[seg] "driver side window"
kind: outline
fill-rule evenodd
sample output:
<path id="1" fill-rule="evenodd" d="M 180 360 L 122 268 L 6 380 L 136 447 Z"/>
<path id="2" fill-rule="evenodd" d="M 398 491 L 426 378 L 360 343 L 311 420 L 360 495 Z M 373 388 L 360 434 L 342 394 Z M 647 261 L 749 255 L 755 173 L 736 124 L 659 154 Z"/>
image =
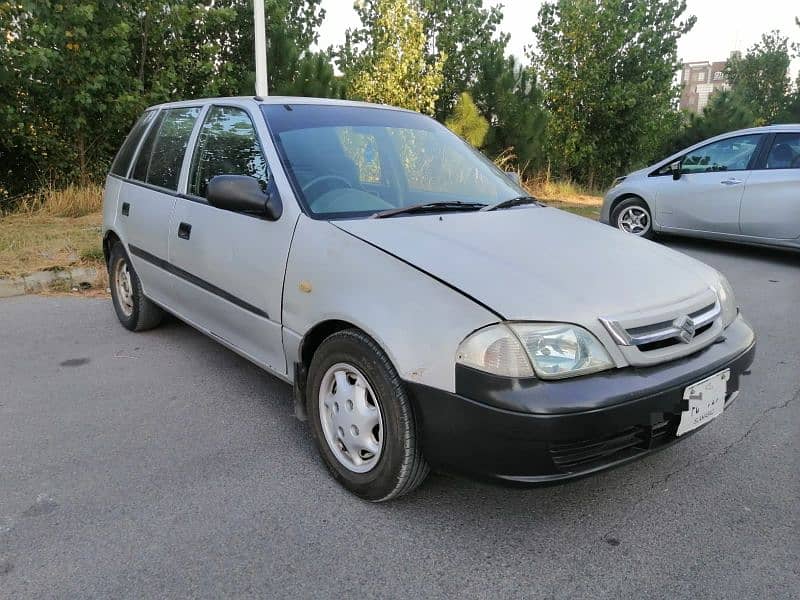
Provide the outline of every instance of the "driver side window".
<path id="1" fill-rule="evenodd" d="M 188 191 L 190 195 L 206 198 L 209 180 L 218 175 L 245 175 L 253 177 L 261 183 L 262 189 L 266 191 L 269 176 L 269 170 L 265 159 L 253 124 L 247 112 L 239 108 L 224 106 L 212 106 L 208 112 L 199 135 L 190 171 Z"/>
<path id="2" fill-rule="evenodd" d="M 681 163 L 681 173 L 686 174 L 711 172 L 747 170 L 749 164 L 762 136 L 758 134 L 729 138 L 715 142 L 694 150 L 686 154 Z"/>

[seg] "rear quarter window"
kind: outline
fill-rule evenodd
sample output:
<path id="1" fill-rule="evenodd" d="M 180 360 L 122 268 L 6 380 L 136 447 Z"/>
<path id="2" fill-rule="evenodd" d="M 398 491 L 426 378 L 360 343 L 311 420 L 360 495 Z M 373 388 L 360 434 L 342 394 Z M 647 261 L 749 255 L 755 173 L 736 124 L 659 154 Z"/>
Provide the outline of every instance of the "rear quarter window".
<path id="1" fill-rule="evenodd" d="M 139 154 L 134 168 L 133 179 L 171 190 L 177 190 L 180 172 L 190 136 L 200 111 L 200 107 L 182 107 L 162 110 L 158 120 L 150 130 Z"/>
<path id="2" fill-rule="evenodd" d="M 130 164 L 137 147 L 142 136 L 157 114 L 156 110 L 150 110 L 142 114 L 133 127 L 120 148 L 112 164 L 110 172 L 115 175 L 123 177 L 127 176 Z"/>

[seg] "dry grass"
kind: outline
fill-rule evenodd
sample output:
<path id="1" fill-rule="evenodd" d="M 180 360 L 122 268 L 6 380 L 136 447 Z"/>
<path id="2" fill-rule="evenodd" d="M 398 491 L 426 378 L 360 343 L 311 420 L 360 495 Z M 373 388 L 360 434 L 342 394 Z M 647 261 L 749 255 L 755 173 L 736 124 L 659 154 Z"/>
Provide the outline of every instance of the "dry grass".
<path id="1" fill-rule="evenodd" d="M 18 212 L 31 215 L 36 214 L 42 214 L 55 217 L 65 217 L 76 218 L 99 212 L 102 207 L 103 188 L 98 185 L 81 186 L 71 185 L 62 189 L 57 189 L 51 186 L 46 187 L 26 198 L 21 202 Z"/>
<path id="2" fill-rule="evenodd" d="M 589 190 L 569 180 L 555 180 L 551 178 L 549 172 L 545 171 L 534 176 L 525 178 L 521 177 L 524 188 L 534 197 L 551 206 L 593 219 L 599 219 L 602 202 L 602 192 L 595 190 Z M 519 176 L 526 169 L 520 167 L 512 150 L 506 150 L 494 161 L 501 170 L 516 172 Z"/>
<path id="3" fill-rule="evenodd" d="M 62 269 L 77 266 L 91 266 L 103 271 L 101 233 L 102 215 L 98 212 L 79 217 L 66 217 L 52 216 L 43 210 L 29 213 L 19 213 L 0 218 L 0 277 L 14 277 L 42 270 Z"/>

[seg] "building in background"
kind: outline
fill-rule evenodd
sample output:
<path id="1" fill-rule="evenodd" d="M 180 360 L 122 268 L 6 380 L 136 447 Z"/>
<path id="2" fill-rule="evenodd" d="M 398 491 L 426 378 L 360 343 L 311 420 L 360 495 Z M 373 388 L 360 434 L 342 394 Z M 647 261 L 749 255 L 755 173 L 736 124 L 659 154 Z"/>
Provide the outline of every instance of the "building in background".
<path id="1" fill-rule="evenodd" d="M 698 113 L 702 112 L 714 92 L 730 88 L 724 74 L 727 61 L 718 61 L 716 62 L 692 62 L 684 63 L 680 79 L 682 91 L 680 102 L 680 109 Z"/>

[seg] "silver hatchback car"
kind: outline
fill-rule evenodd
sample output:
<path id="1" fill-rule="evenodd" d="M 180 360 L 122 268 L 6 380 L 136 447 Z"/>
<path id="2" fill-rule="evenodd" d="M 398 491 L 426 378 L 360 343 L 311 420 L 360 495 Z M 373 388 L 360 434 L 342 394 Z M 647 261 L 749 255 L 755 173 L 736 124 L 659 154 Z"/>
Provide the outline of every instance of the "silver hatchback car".
<path id="1" fill-rule="evenodd" d="M 618 465 L 667 446 L 708 424 L 733 402 L 756 350 L 754 333 L 740 313 L 728 281 L 714 269 L 681 254 L 577 216 L 540 205 L 485 158 L 433 119 L 405 110 L 351 102 L 278 97 L 214 99 L 173 103 L 147 109 L 123 144 L 107 177 L 104 208 L 104 244 L 114 308 L 122 326 L 137 332 L 157 326 L 166 310 L 293 386 L 296 416 L 308 420 L 323 460 L 334 477 L 355 494 L 372 501 L 390 500 L 419 486 L 431 467 L 517 484 L 560 481 Z"/>
<path id="2" fill-rule="evenodd" d="M 654 165 L 617 179 L 605 197 L 600 220 L 636 236 L 650 237 L 659 232 L 769 246 L 777 246 L 800 249 L 800 125 L 774 125 L 728 133 L 700 143 L 669 157 Z"/>

